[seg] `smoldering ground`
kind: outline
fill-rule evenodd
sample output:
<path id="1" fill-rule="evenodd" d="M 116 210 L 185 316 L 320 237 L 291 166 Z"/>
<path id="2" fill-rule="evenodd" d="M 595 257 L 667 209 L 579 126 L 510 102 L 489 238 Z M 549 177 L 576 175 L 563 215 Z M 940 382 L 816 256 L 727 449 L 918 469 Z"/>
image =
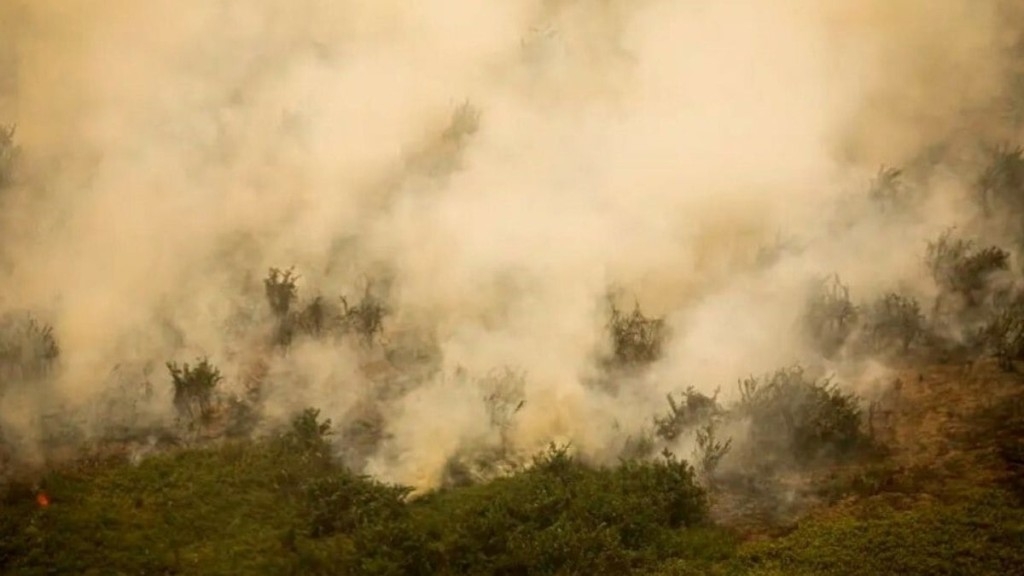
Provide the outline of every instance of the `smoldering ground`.
<path id="1" fill-rule="evenodd" d="M 596 461 L 615 459 L 629 434 L 644 429 L 664 407 L 665 394 L 691 386 L 732 398 L 737 379 L 798 361 L 845 373 L 854 387 L 873 371 L 857 360 L 821 358 L 798 327 L 813 279 L 838 272 L 856 295 L 868 299 L 899 286 L 926 301 L 935 296 L 919 257 L 927 241 L 952 225 L 970 234 L 988 231 L 969 193 L 987 144 L 1017 139 L 1020 123 L 1006 112 L 1019 103 L 1021 10 L 1012 2 L 975 0 L 832 2 L 744 0 L 721 2 L 536 0 L 483 4 L 463 0 L 391 1 L 106 2 L 5 0 L 0 7 L 0 120 L 15 126 L 18 150 L 2 200 L 2 310 L 49 322 L 60 347 L 60 361 L 44 379 L 5 382 L 0 422 L 20 458 L 46 458 L 44 414 L 66 410 L 86 438 L 101 436 L 104 422 L 163 423 L 173 420 L 170 379 L 162 363 L 206 356 L 222 370 L 224 390 L 241 394 L 254 365 L 264 365 L 263 417 L 274 422 L 305 406 L 317 406 L 341 428 L 369 421 L 378 440 L 358 465 L 383 479 L 429 488 L 438 484 L 452 455 L 498 444 L 525 455 L 552 441 L 565 442 Z M 381 364 L 381 351 L 354 341 L 297 340 L 285 355 L 265 343 L 274 318 L 264 305 L 261 280 L 267 268 L 295 266 L 301 298 L 359 294 L 372 278 L 388 286 L 385 338 L 422 334 L 436 348 L 437 370 L 383 393 L 365 367 Z M 613 386 L 593 386 L 610 346 L 603 296 L 613 287 L 665 321 L 670 336 L 657 363 Z M 882 164 L 907 168 L 903 178 L 918 194 L 906 214 L 881 213 L 865 194 Z M 485 376 L 505 365 L 522 372 L 514 419 L 496 429 Z M 103 399 L 131 394 L 145 383 L 150 395 L 100 412 Z M 756 256 L 780 238 L 796 245 L 765 265 Z"/>

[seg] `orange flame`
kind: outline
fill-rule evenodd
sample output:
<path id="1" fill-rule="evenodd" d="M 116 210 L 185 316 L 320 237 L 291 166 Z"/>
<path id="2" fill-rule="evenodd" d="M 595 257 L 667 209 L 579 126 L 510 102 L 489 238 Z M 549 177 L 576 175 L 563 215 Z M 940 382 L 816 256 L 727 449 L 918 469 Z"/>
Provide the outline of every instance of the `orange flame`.
<path id="1" fill-rule="evenodd" d="M 44 492 L 39 492 L 36 497 L 37 504 L 41 507 L 45 508 L 49 506 L 50 502 L 48 495 Z"/>

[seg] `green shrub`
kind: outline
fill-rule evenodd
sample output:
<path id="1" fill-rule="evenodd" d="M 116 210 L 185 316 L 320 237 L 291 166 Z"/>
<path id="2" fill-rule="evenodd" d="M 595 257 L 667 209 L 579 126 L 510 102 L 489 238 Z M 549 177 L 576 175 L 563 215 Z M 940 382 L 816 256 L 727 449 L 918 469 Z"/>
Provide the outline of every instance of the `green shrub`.
<path id="1" fill-rule="evenodd" d="M 696 430 L 696 447 L 694 453 L 694 460 L 698 472 L 706 479 L 711 479 L 721 462 L 730 451 L 732 446 L 732 438 L 728 438 L 724 442 L 719 439 L 716 432 L 716 426 L 714 422 L 709 422 Z"/>
<path id="2" fill-rule="evenodd" d="M 428 533 L 435 535 L 440 572 L 494 574 L 621 574 L 652 565 L 672 552 L 686 554 L 674 546 L 692 530 L 702 530 L 709 510 L 706 495 L 695 480 L 693 467 L 667 454 L 655 461 L 627 461 L 614 468 L 591 468 L 569 454 L 567 447 L 554 447 L 534 459 L 533 465 L 520 473 L 485 484 L 436 493 L 414 503 L 414 512 Z"/>
<path id="3" fill-rule="evenodd" d="M 186 363 L 180 366 L 174 362 L 168 362 L 167 367 L 170 373 L 174 389 L 173 403 L 180 416 L 187 417 L 192 423 L 209 419 L 213 411 L 213 396 L 216 386 L 221 382 L 223 378 L 219 370 L 205 358 L 200 358 L 193 367 Z"/>
<path id="4" fill-rule="evenodd" d="M 862 328 L 867 348 L 874 353 L 884 352 L 896 348 L 905 353 L 925 332 L 925 319 L 920 310 L 920 306 L 914 298 L 891 292 L 879 298 L 866 309 L 863 315 Z"/>
<path id="5" fill-rule="evenodd" d="M 669 406 L 669 412 L 664 416 L 654 417 L 654 432 L 657 437 L 671 442 L 687 431 L 709 422 L 714 418 L 721 415 L 723 411 L 717 400 L 718 390 L 711 397 L 696 391 L 693 387 L 689 387 L 681 396 L 681 400 L 677 402 L 671 393 L 666 396 Z"/>
<path id="6" fill-rule="evenodd" d="M 842 392 L 831 379 L 815 380 L 807 376 L 803 368 L 797 366 L 777 371 L 760 379 L 751 377 L 740 382 L 740 403 L 735 409 L 735 415 L 748 419 L 750 424 L 748 441 L 744 445 L 746 451 L 756 460 L 782 462 L 794 459 L 798 463 L 810 463 L 847 455 L 863 445 L 865 438 L 861 428 L 860 410 L 855 396 Z"/>
<path id="7" fill-rule="evenodd" d="M 285 436 L 285 440 L 296 450 L 303 453 L 309 453 L 327 456 L 329 449 L 329 438 L 332 434 L 332 421 L 328 419 L 321 421 L 319 409 L 307 408 L 292 418 L 289 429 Z"/>
<path id="8" fill-rule="evenodd" d="M 945 232 L 935 241 L 928 244 L 926 255 L 926 263 L 937 286 L 940 290 L 940 299 L 948 300 L 954 298 L 951 311 L 955 313 L 974 310 L 981 304 L 986 296 L 992 274 L 1009 269 L 1009 254 L 1000 248 L 993 246 L 977 249 L 973 241 L 954 237 L 950 230 Z M 941 313 L 944 302 L 940 300 L 938 307 Z"/>
<path id="9" fill-rule="evenodd" d="M 796 530 L 783 538 L 750 542 L 742 548 L 731 573 L 757 575 L 860 575 L 897 574 L 910 576 L 979 575 L 999 576 L 1017 572 L 1024 561 L 1024 549 L 1020 546 L 1024 533 L 1024 514 L 1004 493 L 980 491 L 945 502 L 928 499 L 909 507 L 867 503 L 854 514 L 835 514 L 802 522 Z"/>
<path id="10" fill-rule="evenodd" d="M 272 267 L 264 281 L 265 295 L 275 321 L 275 327 L 272 340 L 276 346 L 287 348 L 297 336 L 312 338 L 355 336 L 365 345 L 372 346 L 383 332 L 384 320 L 388 311 L 373 282 L 367 282 L 363 295 L 356 304 L 352 305 L 344 295 L 335 303 L 318 295 L 300 307 L 297 283 L 298 277 L 292 268 L 282 271 Z"/>
<path id="11" fill-rule="evenodd" d="M 371 479 L 343 472 L 310 481 L 305 487 L 310 516 L 309 535 L 315 538 L 340 533 L 351 534 L 379 523 L 391 523 L 406 520 L 408 513 L 404 500 L 412 490 L 408 488 L 383 484 Z"/>

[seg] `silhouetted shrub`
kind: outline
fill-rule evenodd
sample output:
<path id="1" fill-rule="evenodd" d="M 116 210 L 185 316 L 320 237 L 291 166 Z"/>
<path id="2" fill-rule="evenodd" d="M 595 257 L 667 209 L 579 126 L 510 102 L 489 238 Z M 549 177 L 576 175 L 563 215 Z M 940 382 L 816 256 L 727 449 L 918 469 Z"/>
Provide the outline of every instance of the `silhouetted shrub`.
<path id="1" fill-rule="evenodd" d="M 821 281 L 810 296 L 804 316 L 804 325 L 807 336 L 812 344 L 826 357 L 832 357 L 841 349 L 855 329 L 858 321 L 858 310 L 851 301 L 848 287 L 843 284 L 837 275 L 832 275 Z"/>
<path id="2" fill-rule="evenodd" d="M 372 345 L 377 337 L 383 332 L 383 321 L 387 313 L 387 309 L 383 301 L 375 295 L 372 284 L 368 283 L 361 298 L 357 304 L 351 306 L 345 296 L 341 297 L 342 312 L 341 317 L 343 332 L 357 335 L 364 344 Z"/>
<path id="3" fill-rule="evenodd" d="M 186 417 L 193 423 L 201 419 L 206 420 L 212 415 L 213 407 L 213 394 L 216 387 L 223 379 L 219 370 L 205 358 L 200 358 L 193 367 L 187 363 L 179 366 L 176 362 L 168 362 L 167 367 L 170 373 L 174 389 L 174 405 L 181 417 Z"/>
<path id="4" fill-rule="evenodd" d="M 264 282 L 265 294 L 272 313 L 279 318 L 284 318 L 290 311 L 297 298 L 297 292 L 296 283 L 298 276 L 294 274 L 293 267 L 283 271 L 276 268 L 271 268 Z"/>
<path id="5" fill-rule="evenodd" d="M 867 348 L 872 352 L 878 353 L 897 348 L 903 352 L 907 352 L 912 344 L 921 337 L 925 329 L 925 318 L 920 310 L 920 306 L 914 298 L 891 292 L 879 298 L 868 307 L 862 315 L 862 331 Z"/>
<path id="6" fill-rule="evenodd" d="M 654 417 L 655 436 L 667 441 L 673 441 L 686 431 L 708 423 L 713 418 L 721 415 L 723 411 L 717 401 L 718 391 L 711 397 L 696 391 L 693 387 L 689 387 L 681 396 L 678 402 L 671 393 L 666 396 L 669 406 L 669 412 L 664 416 Z"/>
<path id="7" fill-rule="evenodd" d="M 696 445 L 693 457 L 697 471 L 706 479 L 711 479 L 719 465 L 732 448 L 732 437 L 723 441 L 719 439 L 715 422 L 710 421 L 696 430 Z"/>
<path id="8" fill-rule="evenodd" d="M 286 347 L 290 344 L 294 335 L 295 325 L 295 320 L 292 309 L 297 299 L 297 289 L 296 284 L 298 277 L 291 268 L 284 271 L 272 267 L 264 281 L 264 290 L 267 301 L 276 323 L 273 341 L 275 345 Z"/>
<path id="9" fill-rule="evenodd" d="M 29 314 L 9 314 L 0 318 L 0 377 L 4 381 L 26 381 L 37 380 L 49 374 L 60 355 L 60 350 L 51 326 L 39 322 Z"/>
<path id="10" fill-rule="evenodd" d="M 891 212 L 907 208 L 909 201 L 909 193 L 902 180 L 903 170 L 891 167 L 882 166 L 870 184 L 868 198 L 884 212 Z"/>
<path id="11" fill-rule="evenodd" d="M 972 241 L 953 237 L 952 231 L 946 231 L 935 241 L 928 244 L 926 255 L 926 263 L 936 284 L 940 290 L 940 301 L 937 306 L 939 312 L 960 312 L 974 309 L 983 301 L 992 274 L 1009 269 L 1009 254 L 1000 248 L 993 246 L 977 249 Z M 954 302 L 948 302 L 950 297 L 954 298 Z"/>
<path id="12" fill-rule="evenodd" d="M 1024 359 L 1024 295 L 1018 295 L 1015 299 L 1004 305 L 997 307 L 986 324 L 978 331 L 975 340 L 986 352 L 992 354 L 1004 370 L 1012 371 L 1015 367 L 1013 362 Z"/>
<path id="13" fill-rule="evenodd" d="M 855 395 L 843 393 L 831 379 L 815 380 L 807 376 L 800 366 L 779 370 L 762 378 L 748 378 L 740 382 L 740 402 L 736 409 L 736 414 L 749 420 L 749 441 L 743 445 L 754 458 L 779 461 L 795 458 L 797 462 L 813 462 L 822 458 L 847 455 L 863 444 L 865 439 L 860 424 L 860 411 Z"/>
<path id="14" fill-rule="evenodd" d="M 1006 213 L 1017 215 L 1024 213 L 1024 150 L 1019 146 L 1000 145 L 993 150 L 988 164 L 979 177 L 977 185 L 981 207 L 989 215 L 1002 211 Z"/>
<path id="15" fill-rule="evenodd" d="M 609 314 L 608 329 L 612 337 L 613 351 L 612 364 L 623 367 L 635 367 L 649 364 L 660 358 L 666 335 L 666 331 L 663 319 L 646 317 L 637 303 L 630 314 L 623 313 L 609 298 Z"/>

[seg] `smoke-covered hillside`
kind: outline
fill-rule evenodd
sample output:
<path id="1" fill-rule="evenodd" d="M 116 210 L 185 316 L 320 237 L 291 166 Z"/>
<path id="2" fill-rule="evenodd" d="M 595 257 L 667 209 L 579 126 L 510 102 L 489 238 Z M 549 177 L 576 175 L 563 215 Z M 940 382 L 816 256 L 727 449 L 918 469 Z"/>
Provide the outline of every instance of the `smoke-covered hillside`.
<path id="1" fill-rule="evenodd" d="M 614 484 L 627 499 L 662 489 L 697 494 L 691 516 L 665 516 L 659 530 L 700 522 L 763 526 L 789 522 L 833 501 L 819 488 L 861 466 L 924 465 L 905 435 L 931 430 L 899 395 L 925 394 L 918 407 L 941 401 L 912 376 L 936 367 L 976 362 L 1008 399 L 1024 348 L 1024 8 L 1009 0 L 730 0 L 722 2 L 567 0 L 373 2 L 0 0 L 0 422 L 0 483 L 41 491 L 42 478 L 95 461 L 157 467 L 226 450 L 255 451 L 254 471 L 277 458 L 315 503 L 358 484 L 401 508 L 407 500 L 473 516 L 449 491 L 497 490 L 570 468 L 582 499 Z M 619 558 L 537 565 L 526 572 L 639 569 L 640 559 Z M 337 520 L 336 502 L 314 514 L 313 539 L 358 529 Z M 430 564 L 401 570 L 500 571 L 494 564 Z M 315 462 L 292 459 L 296 437 L 315 443 Z M 960 389 L 948 402 L 996 410 Z M 566 522 L 585 532 L 587 514 L 570 507 Z M 407 531 L 444 531 L 425 520 Z"/>

